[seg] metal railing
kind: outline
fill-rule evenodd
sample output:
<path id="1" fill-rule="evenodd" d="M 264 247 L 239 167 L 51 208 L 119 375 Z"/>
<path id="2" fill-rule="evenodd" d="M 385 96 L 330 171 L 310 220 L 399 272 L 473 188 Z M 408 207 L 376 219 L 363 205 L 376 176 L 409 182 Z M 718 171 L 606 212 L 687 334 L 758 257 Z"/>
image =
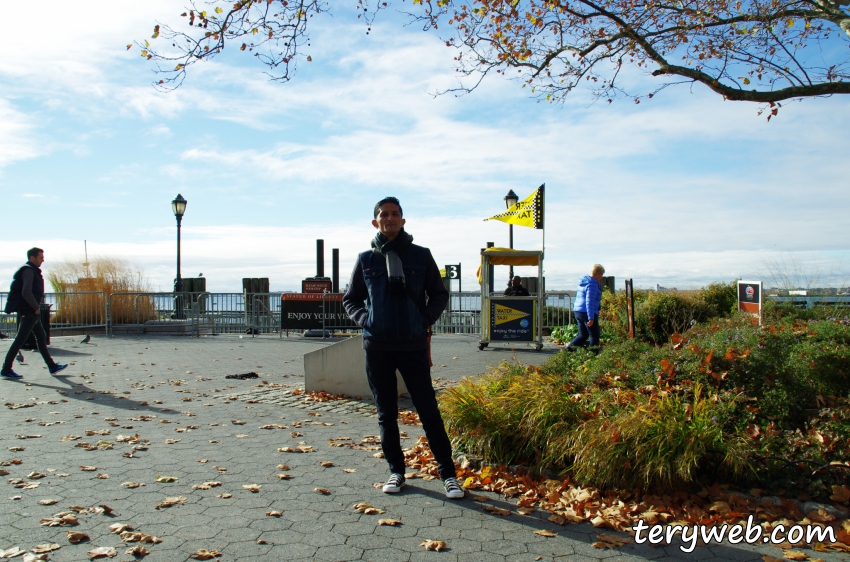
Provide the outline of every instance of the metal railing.
<path id="1" fill-rule="evenodd" d="M 187 332 L 186 325 L 192 335 L 208 334 L 249 334 L 254 335 L 280 333 L 281 319 L 281 293 L 139 292 L 114 293 L 108 296 L 102 292 L 83 292 L 79 293 L 47 293 L 44 303 L 51 304 L 51 329 L 60 331 L 104 329 L 107 334 L 114 334 L 117 330 L 144 331 L 151 326 L 150 331 L 167 331 L 169 327 L 181 327 L 181 332 Z M 480 292 L 454 293 L 450 294 L 450 305 L 434 325 L 434 332 L 441 334 L 481 334 Z M 566 291 L 552 291 L 546 293 L 543 328 L 551 328 L 572 323 L 572 298 Z M 323 329 L 335 331 L 359 331 L 358 327 L 347 317 L 338 294 L 328 293 L 322 300 L 321 308 Z M 13 337 L 17 330 L 16 315 L 0 314 L 0 332 Z M 850 298 L 843 297 L 787 297 L 804 305 L 813 299 L 826 303 L 843 302 L 850 304 Z M 0 312 L 5 305 L 8 295 L 0 292 Z"/>
<path id="2" fill-rule="evenodd" d="M 342 299 L 342 293 L 328 293 L 322 295 L 321 313 L 323 337 L 325 337 L 325 330 L 338 331 L 358 331 L 362 329 L 352 320 L 348 316 L 343 306 Z"/>
<path id="3" fill-rule="evenodd" d="M 107 298 L 104 291 L 93 291 L 89 292 L 74 292 L 46 293 L 43 304 L 50 305 L 50 329 L 53 334 L 60 335 L 64 332 L 102 329 L 106 330 L 108 321 Z M 13 336 L 17 331 L 17 315 L 3 313 L 8 297 L 8 293 L 0 293 L 0 332 L 7 336 Z"/>
<path id="4" fill-rule="evenodd" d="M 838 308 L 850 308 L 850 296 L 789 296 L 785 297 L 771 296 L 766 297 L 780 303 L 789 302 L 799 308 L 811 309 L 820 306 L 830 306 Z"/>
<path id="5" fill-rule="evenodd" d="M 281 311 L 281 304 L 280 293 L 245 293 L 242 300 L 246 303 L 245 310 L 245 326 L 243 332 L 255 335 L 280 332 L 281 321 L 280 317 Z M 234 333 L 228 330 L 214 333 Z"/>

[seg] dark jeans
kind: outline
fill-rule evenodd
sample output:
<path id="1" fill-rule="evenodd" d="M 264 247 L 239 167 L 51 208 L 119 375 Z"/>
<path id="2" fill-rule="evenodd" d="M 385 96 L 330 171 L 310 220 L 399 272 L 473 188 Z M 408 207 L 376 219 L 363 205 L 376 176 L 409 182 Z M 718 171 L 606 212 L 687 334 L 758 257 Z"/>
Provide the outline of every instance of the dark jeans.
<path id="1" fill-rule="evenodd" d="M 2 369 L 4 370 L 12 370 L 14 359 L 26 342 L 31 333 L 34 333 L 38 349 L 49 369 L 51 369 L 56 365 L 49 353 L 46 343 L 47 337 L 41 322 L 39 313 L 30 312 L 28 313 L 20 313 L 20 321 L 17 334 L 6 356 Z"/>
<path id="2" fill-rule="evenodd" d="M 392 472 L 402 474 L 406 472 L 400 440 L 398 422 L 398 393 L 396 377 L 396 369 L 400 372 L 421 421 L 432 452 L 438 464 L 439 476 L 443 479 L 456 476 L 450 443 L 437 405 L 435 392 L 432 385 L 427 350 L 417 351 L 380 351 L 366 350 L 366 368 L 369 385 L 376 403 L 383 452 Z"/>
<path id="3" fill-rule="evenodd" d="M 600 329 L 598 319 L 595 319 L 593 326 L 587 327 L 588 317 L 587 313 L 576 311 L 574 315 L 578 324 L 578 334 L 569 345 L 571 347 L 587 347 L 589 339 L 589 346 L 593 349 L 595 353 L 599 352 Z"/>

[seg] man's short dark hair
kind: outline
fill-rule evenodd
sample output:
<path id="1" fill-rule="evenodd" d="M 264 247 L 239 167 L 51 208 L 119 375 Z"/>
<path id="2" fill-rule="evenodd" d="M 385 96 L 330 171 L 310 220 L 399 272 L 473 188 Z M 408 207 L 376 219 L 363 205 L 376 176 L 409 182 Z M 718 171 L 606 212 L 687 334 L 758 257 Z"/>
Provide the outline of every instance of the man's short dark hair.
<path id="1" fill-rule="evenodd" d="M 386 197 L 381 200 L 375 205 L 374 210 L 374 218 L 377 218 L 381 206 L 385 204 L 390 203 L 395 204 L 399 209 L 401 215 L 403 216 L 403 212 L 402 208 L 398 199 L 394 197 Z"/>
<path id="2" fill-rule="evenodd" d="M 36 257 L 44 252 L 41 248 L 33 247 L 27 251 L 27 258 L 28 260 L 33 257 Z"/>

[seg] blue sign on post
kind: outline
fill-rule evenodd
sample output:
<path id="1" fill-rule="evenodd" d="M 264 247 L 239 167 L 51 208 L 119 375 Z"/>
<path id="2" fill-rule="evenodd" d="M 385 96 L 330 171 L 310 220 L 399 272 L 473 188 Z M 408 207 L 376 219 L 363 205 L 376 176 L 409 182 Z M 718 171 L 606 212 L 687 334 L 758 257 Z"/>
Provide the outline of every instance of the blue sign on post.
<path id="1" fill-rule="evenodd" d="M 490 303 L 490 341 L 534 341 L 536 332 L 537 308 L 537 300 L 518 300 L 506 298 L 491 298 Z"/>

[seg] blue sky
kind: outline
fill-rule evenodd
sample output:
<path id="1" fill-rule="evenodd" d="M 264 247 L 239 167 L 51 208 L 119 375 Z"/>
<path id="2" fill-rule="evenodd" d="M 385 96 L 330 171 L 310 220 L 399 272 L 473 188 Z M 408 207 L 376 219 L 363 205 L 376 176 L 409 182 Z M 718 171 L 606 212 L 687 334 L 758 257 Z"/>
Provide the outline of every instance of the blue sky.
<path id="1" fill-rule="evenodd" d="M 189 202 L 183 225 L 184 277 L 205 273 L 211 291 L 240 290 L 242 277 L 270 277 L 273 290 L 295 290 L 303 277 L 314 274 L 315 238 L 325 238 L 329 272 L 331 248 L 340 248 L 343 278 L 375 232 L 369 223 L 374 202 L 387 194 L 400 197 L 415 241 L 431 248 L 439 264 L 463 263 L 465 289 L 473 289 L 479 250 L 488 240 L 506 246 L 508 225 L 482 219 L 500 212 L 509 188 L 523 198 L 541 183 L 547 183 L 546 287 L 569 288 L 597 261 L 619 279 L 633 277 L 637 285 L 690 287 L 742 277 L 764 278 L 770 264 L 780 262 L 819 272 L 824 285 L 850 283 L 850 256 L 847 241 L 850 99 L 838 97 L 787 104 L 769 124 L 752 104 L 725 102 L 702 86 L 670 88 L 645 103 L 596 104 L 582 91 L 560 106 L 536 102 L 517 83 L 495 76 L 469 96 L 432 96 L 455 83 L 452 54 L 436 36 L 404 24 L 404 16 L 384 11 L 369 36 L 350 10 L 333 7 L 333 17 L 316 18 L 310 55 L 291 84 L 270 83 L 254 58 L 235 51 L 192 68 L 185 84 L 174 93 L 160 93 L 151 88 L 152 67 L 125 44 L 148 36 L 155 21 L 179 23 L 180 1 L 154 0 L 117 7 L 113 1 L 80 1 L 68 12 L 66 2 L 18 3 L 5 7 L 9 21 L 34 21 L 38 13 L 61 12 L 62 18 L 40 19 L 37 37 L 25 26 L 15 26 L 0 37 L 0 183 L 5 209 L 0 245 L 0 278 L 9 278 L 32 244 L 45 248 L 48 271 L 52 262 L 82 258 L 84 238 L 92 255 L 123 257 L 143 267 L 154 289 L 169 290 L 174 274 L 174 220 L 169 203 L 179 191 Z M 539 249 L 541 232 L 516 227 L 516 247 Z M 626 79 L 637 85 L 648 78 L 633 74 Z"/>

